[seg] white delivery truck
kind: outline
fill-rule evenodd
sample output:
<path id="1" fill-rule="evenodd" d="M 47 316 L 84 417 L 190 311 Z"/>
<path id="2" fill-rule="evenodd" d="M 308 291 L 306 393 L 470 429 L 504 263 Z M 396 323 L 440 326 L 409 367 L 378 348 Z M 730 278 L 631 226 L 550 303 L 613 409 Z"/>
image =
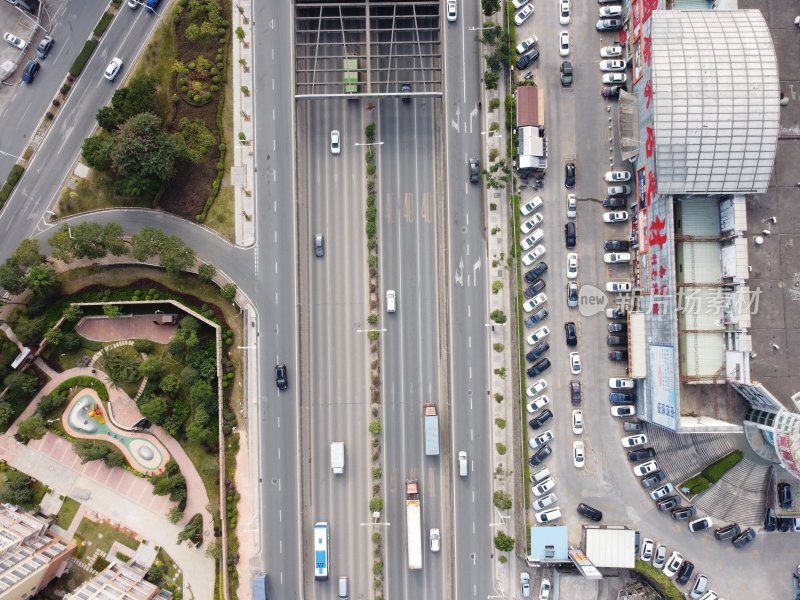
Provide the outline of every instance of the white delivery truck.
<path id="1" fill-rule="evenodd" d="M 333 474 L 344 474 L 345 458 L 345 447 L 344 442 L 333 442 L 330 449 L 331 467 Z"/>

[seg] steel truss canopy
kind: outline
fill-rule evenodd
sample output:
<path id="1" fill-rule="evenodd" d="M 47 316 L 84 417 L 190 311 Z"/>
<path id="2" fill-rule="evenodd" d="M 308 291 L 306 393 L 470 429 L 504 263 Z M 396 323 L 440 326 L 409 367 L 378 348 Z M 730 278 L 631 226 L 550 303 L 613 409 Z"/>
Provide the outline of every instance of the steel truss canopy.
<path id="1" fill-rule="evenodd" d="M 295 97 L 351 97 L 356 98 L 407 95 L 442 95 L 442 0 L 364 0 L 360 2 L 344 2 L 332 0 L 304 0 L 295 4 Z"/>

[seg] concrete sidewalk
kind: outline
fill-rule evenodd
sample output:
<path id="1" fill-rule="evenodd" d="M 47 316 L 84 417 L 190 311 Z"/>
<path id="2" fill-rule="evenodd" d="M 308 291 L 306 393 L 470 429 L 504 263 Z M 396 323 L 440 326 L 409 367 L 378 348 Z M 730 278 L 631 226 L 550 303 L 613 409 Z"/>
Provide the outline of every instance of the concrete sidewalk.
<path id="1" fill-rule="evenodd" d="M 115 489 L 64 464 L 63 460 L 57 460 L 36 449 L 24 446 L 3 435 L 0 439 L 0 457 L 6 459 L 11 466 L 30 475 L 51 488 L 58 494 L 72 497 L 90 510 L 105 516 L 139 534 L 144 538 L 162 547 L 182 569 L 184 580 L 184 598 L 202 600 L 214 598 L 215 565 L 213 560 L 206 557 L 204 547 L 197 549 L 190 543 L 177 544 L 176 539 L 182 527 L 169 523 L 160 505 L 156 511 L 143 507 L 140 494 L 134 501 L 130 490 L 122 487 Z M 139 479 L 127 472 L 115 469 L 119 473 L 135 479 Z M 159 502 L 168 501 L 165 497 L 155 497 Z M 44 440 L 49 436 L 68 444 L 49 433 Z M 141 480 L 142 485 L 151 485 Z"/>

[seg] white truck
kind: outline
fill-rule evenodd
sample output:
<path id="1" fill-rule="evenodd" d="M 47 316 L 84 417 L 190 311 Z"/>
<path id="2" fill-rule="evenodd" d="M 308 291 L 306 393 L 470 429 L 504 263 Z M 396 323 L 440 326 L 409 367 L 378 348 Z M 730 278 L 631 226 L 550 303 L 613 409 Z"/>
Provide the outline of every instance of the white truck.
<path id="1" fill-rule="evenodd" d="M 436 406 L 432 404 L 424 404 L 424 424 L 425 446 L 425 452 L 426 456 L 439 456 L 439 421 Z"/>
<path id="2" fill-rule="evenodd" d="M 345 447 L 344 442 L 331 442 L 330 453 L 331 469 L 333 474 L 344 474 L 345 458 Z"/>
<path id="3" fill-rule="evenodd" d="M 407 545 L 408 563 L 409 569 L 417 570 L 422 568 L 422 549 L 421 526 L 421 515 L 420 498 L 417 480 L 406 480 L 407 531 Z"/>

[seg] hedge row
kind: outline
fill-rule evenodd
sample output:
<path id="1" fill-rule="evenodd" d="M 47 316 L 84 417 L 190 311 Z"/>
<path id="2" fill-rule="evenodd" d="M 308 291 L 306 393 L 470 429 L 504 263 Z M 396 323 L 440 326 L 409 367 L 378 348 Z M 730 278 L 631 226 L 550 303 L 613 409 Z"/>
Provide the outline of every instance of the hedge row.
<path id="1" fill-rule="evenodd" d="M 711 484 L 718 482 L 722 477 L 726 473 L 743 459 L 743 452 L 737 449 L 722 457 L 704 469 L 701 473 Z"/>
<path id="2" fill-rule="evenodd" d="M 113 13 L 105 12 L 100 19 L 93 31 L 93 35 L 98 38 L 102 37 L 102 36 L 107 29 L 111 22 L 113 18 Z"/>
<path id="3" fill-rule="evenodd" d="M 636 559 L 635 563 L 635 571 L 644 579 L 658 592 L 670 600 L 684 600 L 684 595 L 662 571 L 641 560 Z"/>
<path id="4" fill-rule="evenodd" d="M 87 387 L 94 390 L 102 401 L 108 402 L 109 398 L 108 392 L 104 384 L 99 380 L 90 376 L 77 376 L 64 381 L 51 392 L 51 396 L 57 394 L 70 388 L 75 386 L 80 387 Z"/>
<path id="5" fill-rule="evenodd" d="M 78 77 L 84 68 L 89 59 L 100 42 L 94 39 L 90 39 L 85 42 L 84 46 L 70 68 L 69 72 L 71 76 Z"/>
<path id="6" fill-rule="evenodd" d="M 701 473 L 687 480 L 681 484 L 680 489 L 686 493 L 693 494 L 698 494 L 710 488 L 711 484 Z"/>
<path id="7" fill-rule="evenodd" d="M 24 173 L 24 168 L 20 165 L 15 164 L 11 169 L 6 181 L 0 190 L 0 209 L 10 196 L 14 188 Z"/>

